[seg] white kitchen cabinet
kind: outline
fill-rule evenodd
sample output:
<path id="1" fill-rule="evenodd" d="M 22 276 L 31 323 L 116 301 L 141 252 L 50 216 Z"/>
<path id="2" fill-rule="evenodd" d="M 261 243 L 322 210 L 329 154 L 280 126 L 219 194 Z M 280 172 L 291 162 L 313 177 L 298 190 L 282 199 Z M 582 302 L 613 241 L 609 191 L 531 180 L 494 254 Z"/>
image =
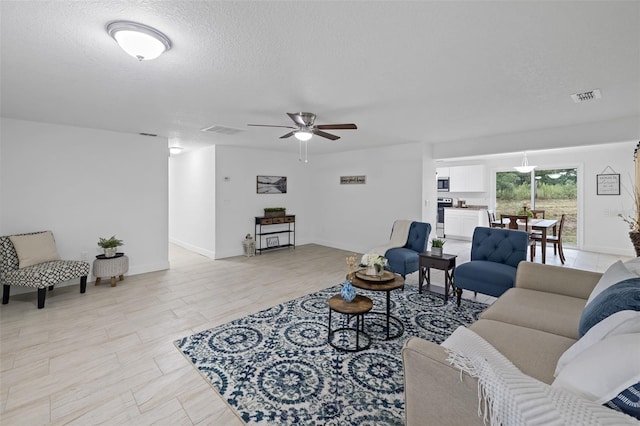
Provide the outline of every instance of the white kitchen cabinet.
<path id="1" fill-rule="evenodd" d="M 450 186 L 450 192 L 487 192 L 486 175 L 486 170 L 484 165 L 471 165 L 469 166 L 457 166 L 449 168 Z"/>
<path id="2" fill-rule="evenodd" d="M 437 167 L 436 170 L 437 177 L 440 178 L 449 177 L 450 175 L 450 168 L 448 167 Z"/>
<path id="3" fill-rule="evenodd" d="M 471 240 L 474 231 L 477 226 L 488 226 L 488 220 L 486 210 L 457 208 L 445 208 L 445 238 L 457 238 L 467 240 Z"/>

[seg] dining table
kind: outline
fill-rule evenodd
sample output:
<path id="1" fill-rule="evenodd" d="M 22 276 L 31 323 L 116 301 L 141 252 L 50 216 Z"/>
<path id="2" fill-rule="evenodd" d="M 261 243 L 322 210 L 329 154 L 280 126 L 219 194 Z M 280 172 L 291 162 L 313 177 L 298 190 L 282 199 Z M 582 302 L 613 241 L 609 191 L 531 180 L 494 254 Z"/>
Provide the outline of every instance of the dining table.
<path id="1" fill-rule="evenodd" d="M 513 215 L 511 218 L 507 218 L 493 222 L 492 222 L 491 226 L 501 226 L 510 229 L 520 229 L 528 232 L 535 231 L 540 231 L 540 236 L 542 252 L 541 251 L 542 263 L 546 264 L 546 256 L 547 236 L 550 230 L 552 234 L 556 236 L 558 220 L 552 219 L 528 219 L 528 225 L 529 229 L 526 231 L 524 222 L 518 221 Z M 512 223 L 510 227 L 511 222 L 515 222 L 515 227 L 513 223 Z"/>

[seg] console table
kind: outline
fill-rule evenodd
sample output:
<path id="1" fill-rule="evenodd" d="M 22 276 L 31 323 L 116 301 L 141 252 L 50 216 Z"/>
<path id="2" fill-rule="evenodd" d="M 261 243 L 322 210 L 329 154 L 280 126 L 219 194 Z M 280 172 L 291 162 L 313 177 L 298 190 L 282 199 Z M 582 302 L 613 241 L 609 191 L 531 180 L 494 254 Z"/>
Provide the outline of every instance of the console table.
<path id="1" fill-rule="evenodd" d="M 291 247 L 295 248 L 295 215 L 287 215 L 278 217 L 255 217 L 255 230 L 256 254 L 260 254 L 264 251 L 282 248 Z M 287 242 L 280 241 L 281 236 Z"/>

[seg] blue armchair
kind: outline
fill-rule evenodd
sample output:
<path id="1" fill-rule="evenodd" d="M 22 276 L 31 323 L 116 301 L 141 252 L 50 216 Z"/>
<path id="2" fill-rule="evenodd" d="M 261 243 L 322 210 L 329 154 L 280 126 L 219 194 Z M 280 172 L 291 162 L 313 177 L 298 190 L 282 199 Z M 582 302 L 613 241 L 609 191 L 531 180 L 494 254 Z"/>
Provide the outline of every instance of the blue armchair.
<path id="1" fill-rule="evenodd" d="M 527 232 L 498 228 L 477 227 L 474 232 L 472 240 L 470 261 L 457 266 L 455 270 L 455 285 L 457 292 L 457 304 L 460 305 L 462 290 L 468 290 L 498 297 L 510 288 L 514 286 L 517 266 L 522 261 L 526 260 L 529 238 Z"/>
<path id="2" fill-rule="evenodd" d="M 418 270 L 419 261 L 418 254 L 426 250 L 428 238 L 431 232 L 431 224 L 422 222 L 412 222 L 409 229 L 407 242 L 404 247 L 390 249 L 386 251 L 385 256 L 388 260 L 389 265 L 388 269 L 395 273 L 399 274 L 404 278 L 409 274 Z"/>

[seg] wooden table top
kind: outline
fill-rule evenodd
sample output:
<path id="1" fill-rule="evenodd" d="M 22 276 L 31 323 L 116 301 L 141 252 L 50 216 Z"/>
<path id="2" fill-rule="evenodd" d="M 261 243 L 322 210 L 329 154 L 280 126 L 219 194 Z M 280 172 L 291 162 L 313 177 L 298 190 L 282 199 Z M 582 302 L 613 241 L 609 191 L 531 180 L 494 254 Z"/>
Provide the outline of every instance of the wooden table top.
<path id="1" fill-rule="evenodd" d="M 329 299 L 329 305 L 332 310 L 345 314 L 360 314 L 368 312 L 372 309 L 373 305 L 372 300 L 365 296 L 357 295 L 352 302 L 347 302 L 342 298 L 340 294 L 336 294 Z"/>
<path id="2" fill-rule="evenodd" d="M 403 286 L 405 280 L 399 274 L 394 274 L 394 279 L 390 281 L 386 282 L 381 282 L 367 281 L 360 278 L 354 275 L 351 281 L 354 286 L 358 288 L 374 291 L 387 291 L 394 290 Z"/>

